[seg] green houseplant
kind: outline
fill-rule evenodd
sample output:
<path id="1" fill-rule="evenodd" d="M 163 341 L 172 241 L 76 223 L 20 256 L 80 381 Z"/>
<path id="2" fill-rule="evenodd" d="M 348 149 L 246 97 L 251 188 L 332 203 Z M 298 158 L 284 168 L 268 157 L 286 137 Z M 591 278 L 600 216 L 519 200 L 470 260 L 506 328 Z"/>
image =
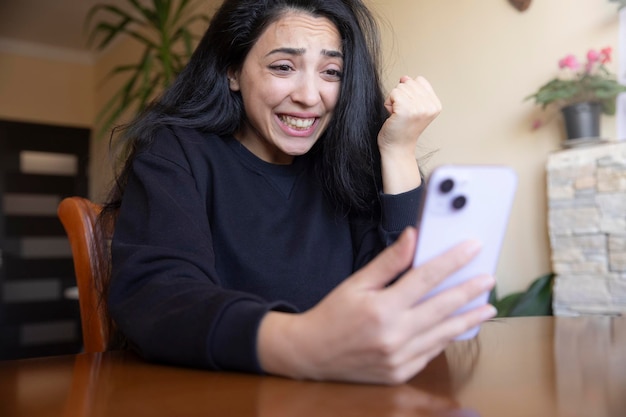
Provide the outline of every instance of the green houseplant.
<path id="1" fill-rule="evenodd" d="M 542 86 L 533 94 L 526 97 L 527 100 L 532 99 L 544 109 L 549 105 L 553 104 L 561 107 L 585 101 L 597 102 L 601 104 L 603 113 L 609 115 L 615 115 L 615 98 L 621 93 L 626 91 L 626 87 L 618 82 L 614 74 L 609 71 L 605 65 L 611 61 L 612 49 L 608 47 L 598 51 L 591 49 L 587 52 L 586 61 L 583 65 L 574 55 L 567 55 L 558 62 L 559 67 L 562 71 L 561 75 L 552 79 Z"/>
<path id="2" fill-rule="evenodd" d="M 495 288 L 490 292 L 489 302 L 498 310 L 497 317 L 536 316 L 549 316 L 553 314 L 552 307 L 553 292 L 552 291 L 555 275 L 554 273 L 548 273 L 535 279 L 526 290 L 517 292 L 498 298 L 497 290 Z"/>
<path id="3" fill-rule="evenodd" d="M 151 0 L 147 2 L 138 0 L 126 0 L 122 7 L 105 3 L 97 3 L 89 10 L 85 23 L 88 33 L 88 44 L 93 46 L 98 50 L 103 50 L 114 41 L 123 36 L 129 36 L 141 44 L 143 51 L 136 62 L 116 66 L 108 73 L 106 80 L 114 76 L 126 76 L 125 81 L 101 109 L 96 120 L 99 136 L 107 132 L 126 111 L 140 112 L 164 88 L 168 86 L 189 60 L 198 37 L 191 32 L 190 26 L 197 22 L 208 22 L 208 16 L 197 11 L 199 0 Z"/>
<path id="4" fill-rule="evenodd" d="M 583 64 L 573 55 L 568 55 L 557 62 L 561 71 L 560 75 L 550 80 L 539 88 L 535 93 L 528 96 L 524 100 L 532 100 L 544 110 L 549 106 L 559 109 L 564 115 L 569 138 L 575 138 L 579 135 L 588 136 L 599 136 L 599 122 L 600 114 L 614 115 L 616 110 L 616 97 L 621 93 L 626 92 L 626 86 L 619 83 L 615 75 L 610 72 L 606 66 L 611 60 L 612 49 L 607 47 L 600 50 L 590 49 L 586 55 L 586 60 Z M 585 117 L 593 126 L 590 131 L 575 125 L 577 119 L 568 119 L 571 117 Z"/>

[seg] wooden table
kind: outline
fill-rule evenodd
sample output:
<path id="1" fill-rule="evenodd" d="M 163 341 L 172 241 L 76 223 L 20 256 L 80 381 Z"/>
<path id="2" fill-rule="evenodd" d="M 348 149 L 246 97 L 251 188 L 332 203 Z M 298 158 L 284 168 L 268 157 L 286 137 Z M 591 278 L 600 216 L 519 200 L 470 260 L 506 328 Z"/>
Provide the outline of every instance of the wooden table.
<path id="1" fill-rule="evenodd" d="M 179 416 L 332 417 L 368 416 L 517 417 L 626 417 L 626 317 L 555 318 L 554 317 L 500 319 L 484 324 L 478 339 L 456 343 L 429 365 L 427 369 L 407 384 L 393 387 L 353 384 L 294 381 L 283 378 L 193 370 L 145 363 L 129 353 L 113 352 L 0 362 L 0 417 L 74 416 L 78 417 L 123 416 Z"/>

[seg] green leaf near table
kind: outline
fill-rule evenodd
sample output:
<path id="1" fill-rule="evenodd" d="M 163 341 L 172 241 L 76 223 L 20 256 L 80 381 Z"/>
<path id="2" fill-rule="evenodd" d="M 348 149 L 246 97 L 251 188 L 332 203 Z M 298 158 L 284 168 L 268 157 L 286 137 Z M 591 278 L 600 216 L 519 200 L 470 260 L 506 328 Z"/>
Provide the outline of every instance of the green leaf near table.
<path id="1" fill-rule="evenodd" d="M 534 316 L 552 315 L 552 290 L 555 274 L 549 273 L 534 280 L 527 290 L 513 293 L 499 299 L 497 293 L 496 289 L 492 290 L 489 301 L 498 311 L 497 317 Z"/>

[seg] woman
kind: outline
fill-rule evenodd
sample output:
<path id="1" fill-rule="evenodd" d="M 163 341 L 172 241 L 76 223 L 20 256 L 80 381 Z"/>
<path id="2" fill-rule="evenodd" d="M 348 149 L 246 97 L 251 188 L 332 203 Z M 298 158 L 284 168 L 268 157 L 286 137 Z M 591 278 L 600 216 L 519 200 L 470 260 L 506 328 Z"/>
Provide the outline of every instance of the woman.
<path id="1" fill-rule="evenodd" d="M 386 99 L 382 92 L 377 63 L 378 37 L 372 17 L 360 0 L 226 0 L 218 11 L 184 71 L 156 103 L 124 130 L 124 137 L 131 151 L 109 206 L 119 209 L 112 246 L 112 275 L 108 300 L 111 315 L 130 344 L 147 359 L 194 367 L 269 373 L 299 378 L 398 383 L 413 377 L 457 335 L 495 314 L 492 307 L 484 307 L 453 318 L 450 313 L 494 284 L 492 277 L 482 277 L 421 303 L 419 297 L 476 254 L 478 247 L 469 241 L 420 269 L 409 270 L 417 235 L 413 226 L 421 193 L 421 177 L 413 152 L 419 135 L 441 110 L 439 101 L 426 79 L 403 77 Z"/>

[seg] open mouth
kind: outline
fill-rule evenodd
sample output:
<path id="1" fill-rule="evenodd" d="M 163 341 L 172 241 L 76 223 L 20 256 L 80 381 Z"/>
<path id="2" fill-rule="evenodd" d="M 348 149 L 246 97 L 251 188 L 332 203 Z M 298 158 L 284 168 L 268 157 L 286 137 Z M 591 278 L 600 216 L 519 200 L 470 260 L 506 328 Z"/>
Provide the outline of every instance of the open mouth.
<path id="1" fill-rule="evenodd" d="M 297 130 L 306 130 L 310 128 L 315 122 L 316 118 L 300 118 L 284 115 L 278 115 L 281 122 L 290 128 Z"/>

